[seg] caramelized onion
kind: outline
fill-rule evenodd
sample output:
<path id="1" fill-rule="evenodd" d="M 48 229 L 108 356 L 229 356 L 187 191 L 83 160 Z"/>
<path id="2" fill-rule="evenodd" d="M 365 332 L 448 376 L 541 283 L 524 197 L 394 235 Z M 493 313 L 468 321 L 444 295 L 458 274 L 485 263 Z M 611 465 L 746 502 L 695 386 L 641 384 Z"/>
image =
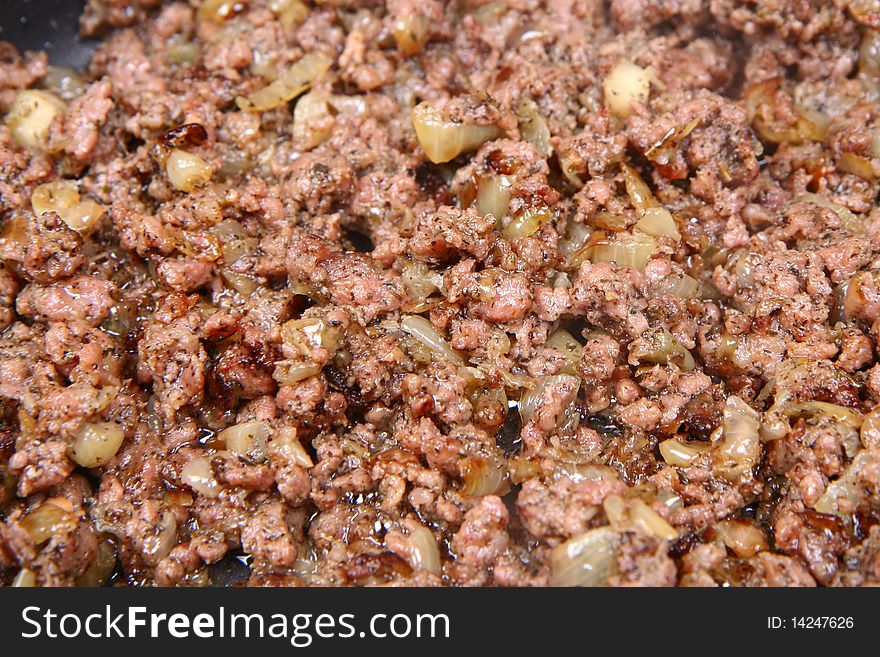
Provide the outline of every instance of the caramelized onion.
<path id="1" fill-rule="evenodd" d="M 631 62 L 621 61 L 611 70 L 604 80 L 603 87 L 605 102 L 613 114 L 621 118 L 626 118 L 632 113 L 632 103 L 646 103 L 649 97 L 652 75 L 649 69 L 642 68 Z"/>
<path id="2" fill-rule="evenodd" d="M 197 155 L 181 149 L 173 148 L 169 153 L 165 165 L 168 178 L 174 188 L 182 192 L 190 193 L 203 186 L 210 180 L 212 173 L 212 168 L 206 161 Z"/>
<path id="3" fill-rule="evenodd" d="M 760 415 L 741 399 L 733 395 L 727 398 L 724 408 L 721 434 L 721 438 L 714 446 L 713 456 L 719 470 L 729 479 L 737 478 L 756 465 L 761 455 L 761 442 L 759 436 L 761 426 Z"/>
<path id="4" fill-rule="evenodd" d="M 419 142 L 430 160 L 435 163 L 448 162 L 461 154 L 475 149 L 487 141 L 497 138 L 501 135 L 501 130 L 496 125 L 483 125 L 467 124 L 447 119 L 440 109 L 425 101 L 412 108 L 412 122 Z"/>
<path id="5" fill-rule="evenodd" d="M 402 330 L 423 344 L 433 353 L 457 365 L 464 365 L 465 361 L 449 344 L 446 340 L 437 330 L 429 320 L 417 315 L 409 315 L 402 318 L 400 325 Z"/>
<path id="6" fill-rule="evenodd" d="M 722 542 L 738 556 L 743 558 L 752 556 L 768 548 L 766 538 L 761 529 L 746 520 L 736 519 L 718 521 L 715 527 Z"/>
<path id="7" fill-rule="evenodd" d="M 221 486 L 214 476 L 210 461 L 208 457 L 200 456 L 192 459 L 181 469 L 181 481 L 192 488 L 196 492 L 207 497 L 216 497 L 221 492 Z"/>
<path id="8" fill-rule="evenodd" d="M 110 422 L 98 422 L 94 423 L 84 423 L 78 431 L 69 450 L 69 455 L 72 460 L 82 467 L 93 468 L 105 465 L 118 451 L 124 439 L 124 432 L 117 424 Z"/>
<path id="9" fill-rule="evenodd" d="M 611 525 L 615 529 L 621 531 L 634 530 L 638 532 L 664 540 L 675 540 L 678 536 L 678 532 L 655 511 L 642 500 L 638 498 L 625 499 L 617 495 L 609 495 L 603 502 L 603 507 Z"/>
<path id="10" fill-rule="evenodd" d="M 581 534 L 553 548 L 550 558 L 551 569 L 550 586 L 579 587 L 603 586 L 617 571 L 618 535 L 611 527 L 600 527 Z"/>
<path id="11" fill-rule="evenodd" d="M 66 110 L 66 104 L 59 98 L 50 92 L 42 90 L 24 90 L 19 92 L 10 109 L 5 121 L 12 136 L 18 145 L 32 151 L 43 152 L 47 150 L 49 145 L 49 133 L 50 127 L 55 118 L 64 114 Z"/>
<path id="12" fill-rule="evenodd" d="M 711 446 L 709 443 L 698 441 L 686 442 L 676 438 L 670 438 L 670 439 L 660 442 L 658 446 L 661 456 L 667 464 L 678 467 L 688 467 L 701 455 L 709 450 Z"/>
<path id="13" fill-rule="evenodd" d="M 245 97 L 237 97 L 236 102 L 241 110 L 253 112 L 263 112 L 277 108 L 285 104 L 308 89 L 314 80 L 326 72 L 332 64 L 332 60 L 322 54 L 310 53 L 305 55 L 293 65 L 283 74 L 264 88 L 252 93 Z"/>
<path id="14" fill-rule="evenodd" d="M 268 440 L 271 429 L 265 422 L 254 421 L 234 425 L 223 430 L 218 434 L 218 438 L 223 441 L 226 447 L 232 454 L 252 462 L 265 462 L 268 458 Z"/>

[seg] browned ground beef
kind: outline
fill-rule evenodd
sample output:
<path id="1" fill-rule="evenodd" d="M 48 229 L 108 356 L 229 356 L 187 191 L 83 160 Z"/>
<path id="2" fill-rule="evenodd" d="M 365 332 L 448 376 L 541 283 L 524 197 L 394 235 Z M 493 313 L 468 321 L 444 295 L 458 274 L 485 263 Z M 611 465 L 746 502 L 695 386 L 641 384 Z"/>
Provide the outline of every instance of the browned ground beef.
<path id="1" fill-rule="evenodd" d="M 880 40 L 877 3 L 840 0 L 395 0 L 233 1 L 88 0 L 81 29 L 103 39 L 88 69 L 73 79 L 40 147 L 25 149 L 12 120 L 0 132 L 0 583 L 207 585 L 235 557 L 248 562 L 247 585 L 807 585 L 856 586 L 880 580 L 880 369 L 877 363 L 880 310 Z M 0 45 L 0 113 L 7 114 L 24 89 L 60 89 L 45 56 Z M 256 112 L 237 100 L 263 88 L 306 55 L 330 64 L 302 96 Z M 31 201 L 60 179 L 105 212 L 87 228 L 71 220 L 70 207 L 37 214 Z M 168 176 L 178 148 L 201 159 L 211 178 L 183 190 Z M 623 62 L 642 80 L 634 102 L 610 111 Z M 435 112 L 448 158 L 413 127 L 424 108 Z M 109 460 L 91 462 L 82 455 L 96 435 L 122 442 Z"/>

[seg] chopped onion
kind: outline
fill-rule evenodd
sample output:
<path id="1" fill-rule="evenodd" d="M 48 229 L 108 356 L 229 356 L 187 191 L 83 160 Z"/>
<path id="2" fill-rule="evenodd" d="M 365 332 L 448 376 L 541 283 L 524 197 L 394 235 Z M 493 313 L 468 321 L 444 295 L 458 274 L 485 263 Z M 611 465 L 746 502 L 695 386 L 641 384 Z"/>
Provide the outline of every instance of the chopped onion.
<path id="1" fill-rule="evenodd" d="M 167 175 L 173 187 L 180 191 L 190 193 L 203 186 L 210 180 L 212 173 L 212 168 L 205 160 L 198 156 L 178 148 L 173 148 L 169 153 L 165 165 Z"/>
<path id="2" fill-rule="evenodd" d="M 67 225 L 72 229 L 83 234 L 88 234 L 94 227 L 105 211 L 103 207 L 90 199 L 81 200 L 75 181 L 61 180 L 40 185 L 33 190 L 31 197 L 31 205 L 34 213 L 40 215 L 50 211 L 56 212 Z"/>
<path id="3" fill-rule="evenodd" d="M 308 469 L 314 466 L 314 462 L 298 438 L 296 428 L 292 427 L 285 427 L 275 432 L 269 442 L 268 449 L 271 458 L 287 462 L 291 461 L 297 466 Z"/>
<path id="4" fill-rule="evenodd" d="M 583 350 L 583 346 L 568 332 L 560 329 L 551 334 L 546 342 L 546 346 L 554 349 L 562 353 L 566 359 L 566 363 L 560 371 L 566 374 L 576 375 L 578 365 L 580 361 Z"/>
<path id="5" fill-rule="evenodd" d="M 443 358 L 456 365 L 464 365 L 465 361 L 449 344 L 446 340 L 428 320 L 418 315 L 407 315 L 400 321 L 400 328 L 424 345 L 434 354 Z"/>
<path id="6" fill-rule="evenodd" d="M 806 402 L 781 404 L 777 410 L 784 415 L 790 417 L 830 417 L 856 430 L 862 426 L 863 416 L 857 411 L 832 403 L 817 401 L 810 401 Z"/>
<path id="7" fill-rule="evenodd" d="M 302 23 L 308 16 L 309 10 L 307 6 L 299 0 L 270 0 L 269 5 L 269 9 L 278 15 L 280 23 L 286 30 Z"/>
<path id="8" fill-rule="evenodd" d="M 234 425 L 223 430 L 218 434 L 218 438 L 223 441 L 227 449 L 236 456 L 252 462 L 265 462 L 268 458 L 268 440 L 271 429 L 265 422 L 254 421 Z"/>
<path id="9" fill-rule="evenodd" d="M 756 465 L 760 458 L 762 449 L 759 435 L 761 426 L 760 415 L 738 396 L 729 396 L 724 407 L 720 441 L 714 445 L 714 459 L 719 470 L 729 479 L 737 478 Z"/>
<path id="10" fill-rule="evenodd" d="M 59 98 L 50 92 L 42 90 L 24 90 L 19 92 L 5 120 L 12 136 L 18 145 L 32 151 L 43 152 L 48 149 L 50 127 L 55 118 L 64 114 L 66 110 L 66 104 Z"/>
<path id="11" fill-rule="evenodd" d="M 311 361 L 299 362 L 286 360 L 276 362 L 273 377 L 280 385 L 290 386 L 318 374 L 323 370 L 322 366 Z"/>
<path id="12" fill-rule="evenodd" d="M 621 164 L 627 194 L 634 209 L 641 215 L 648 209 L 661 207 L 659 203 L 650 189 L 636 169 L 626 164 Z"/>
<path id="13" fill-rule="evenodd" d="M 632 103 L 646 103 L 650 93 L 650 85 L 653 76 L 650 70 L 638 66 L 632 62 L 621 61 L 609 72 L 603 83 L 603 90 L 606 104 L 613 114 L 621 118 L 626 118 L 632 113 Z"/>
<path id="14" fill-rule="evenodd" d="M 112 422 L 84 423 L 78 431 L 68 452 L 71 460 L 83 467 L 92 468 L 103 466 L 117 453 L 124 439 L 124 432 L 118 425 Z"/>
<path id="15" fill-rule="evenodd" d="M 855 103 L 855 99 L 843 93 L 836 92 L 830 88 L 811 81 L 803 81 L 796 86 L 793 92 L 793 107 L 798 114 L 821 130 L 826 130 L 834 118 L 848 111 Z"/>
<path id="16" fill-rule="evenodd" d="M 143 538 L 143 551 L 154 560 L 164 559 L 171 551 L 178 541 L 178 524 L 174 514 L 167 510 L 161 512 L 161 520 L 158 526 L 158 532 L 148 535 Z"/>
<path id="17" fill-rule="evenodd" d="M 880 448 L 880 405 L 865 416 L 860 429 L 860 440 L 865 449 L 876 449 Z"/>
<path id="18" fill-rule="evenodd" d="M 461 494 L 471 498 L 493 494 L 504 495 L 508 489 L 508 473 L 506 465 L 503 460 L 497 457 L 488 457 L 470 456 L 463 459 L 459 464 L 462 480 Z"/>
<path id="19" fill-rule="evenodd" d="M 547 388 L 563 387 L 573 387 L 575 394 L 580 387 L 581 381 L 579 377 L 567 374 L 558 374 L 560 375 L 543 376 L 538 379 L 536 384 L 526 390 L 523 394 L 519 402 L 518 407 L 520 414 L 524 423 L 529 421 L 535 412 L 543 403 L 544 394 Z"/>
<path id="20" fill-rule="evenodd" d="M 609 495 L 603 502 L 603 507 L 611 525 L 615 529 L 621 531 L 634 530 L 664 540 L 675 540 L 678 536 L 678 532 L 655 511 L 642 500 L 638 498 L 625 499 L 617 495 Z"/>
<path id="21" fill-rule="evenodd" d="M 229 287 L 245 297 L 251 296 L 261 285 L 263 279 L 247 275 L 234 272 L 224 269 L 220 274 Z"/>
<path id="22" fill-rule="evenodd" d="M 695 362 L 690 352 L 665 328 L 661 328 L 652 331 L 643 338 L 630 345 L 629 360 L 631 364 L 636 365 L 640 363 L 661 364 L 675 364 L 688 371 L 695 369 Z"/>
<path id="23" fill-rule="evenodd" d="M 192 458 L 181 470 L 181 481 L 192 488 L 196 492 L 207 497 L 216 497 L 221 492 L 221 486 L 215 478 L 209 458 L 204 456 Z"/>
<path id="24" fill-rule="evenodd" d="M 703 287 L 702 283 L 694 278 L 686 274 L 676 275 L 673 274 L 665 277 L 652 287 L 649 293 L 651 297 L 656 298 L 669 295 L 677 296 L 684 299 L 689 299 L 700 298 Z"/>
<path id="25" fill-rule="evenodd" d="M 79 96 L 84 92 L 85 88 L 82 78 L 74 69 L 66 67 L 49 66 L 45 75 L 41 81 L 41 86 L 51 93 L 65 101 L 69 102 Z"/>
<path id="26" fill-rule="evenodd" d="M 600 527 L 581 534 L 553 548 L 550 558 L 551 570 L 550 585 L 567 587 L 580 586 L 588 587 L 605 585 L 608 579 L 617 572 L 618 535 L 611 527 Z"/>
<path id="27" fill-rule="evenodd" d="M 297 145 L 304 150 L 311 150 L 325 141 L 333 134 L 333 122 L 329 97 L 325 92 L 313 90 L 303 95 L 297 102 L 294 111 L 292 135 Z"/>
<path id="28" fill-rule="evenodd" d="M 443 279 L 441 274 L 432 271 L 426 263 L 415 261 L 408 261 L 404 263 L 401 274 L 402 279 L 405 289 L 412 300 L 417 303 L 423 303 L 442 286 Z"/>
<path id="29" fill-rule="evenodd" d="M 510 239 L 517 239 L 531 236 L 546 224 L 552 220 L 553 215 L 549 208 L 542 206 L 531 207 L 517 214 L 506 227 L 502 231 L 505 236 Z"/>
<path id="30" fill-rule="evenodd" d="M 846 519 L 850 517 L 855 507 L 859 504 L 860 498 L 858 487 L 858 481 L 861 470 L 872 461 L 872 450 L 861 450 L 838 479 L 830 483 L 823 494 L 814 505 L 815 510 L 821 513 L 833 514 Z"/>
<path id="31" fill-rule="evenodd" d="M 483 125 L 467 124 L 450 120 L 445 117 L 442 111 L 425 101 L 412 108 L 412 122 L 419 142 L 430 160 L 435 163 L 448 162 L 461 154 L 475 149 L 487 141 L 497 138 L 501 135 L 501 130 L 496 125 Z"/>
<path id="32" fill-rule="evenodd" d="M 620 267 L 632 267 L 642 271 L 657 248 L 657 241 L 652 237 L 643 233 L 625 234 L 616 235 L 613 241 L 601 240 L 589 247 L 589 257 L 592 262 L 601 263 L 601 262 L 612 263 Z"/>
<path id="33" fill-rule="evenodd" d="M 442 571 L 440 553 L 436 540 L 432 532 L 426 527 L 420 525 L 412 530 L 407 539 L 410 566 L 415 570 L 422 570 L 440 576 Z"/>
<path id="34" fill-rule="evenodd" d="M 10 587 L 17 588 L 31 588 L 36 586 L 36 576 L 34 572 L 26 568 L 22 568 L 18 572 L 12 582 Z"/>
<path id="35" fill-rule="evenodd" d="M 549 158 L 554 151 L 551 143 L 551 134 L 549 128 L 536 103 L 530 98 L 522 96 L 517 104 L 516 113 L 519 120 L 519 129 L 523 138 L 534 146 L 543 154 Z"/>
<path id="36" fill-rule="evenodd" d="M 791 202 L 808 202 L 826 208 L 830 209 L 837 214 L 844 228 L 851 234 L 861 234 L 865 232 L 863 222 L 849 209 L 839 204 L 833 202 L 824 196 L 812 193 L 804 193 L 795 197 Z"/>
<path id="37" fill-rule="evenodd" d="M 316 349 L 326 349 L 332 353 L 338 349 L 340 337 L 338 331 L 322 318 L 314 317 L 309 317 L 296 320 L 291 320 L 283 324 L 281 328 L 281 335 L 284 342 L 298 350 L 302 355 L 308 357 Z"/>
<path id="38" fill-rule="evenodd" d="M 265 87 L 244 97 L 238 97 L 236 101 L 240 109 L 253 112 L 263 112 L 277 108 L 285 104 L 308 89 L 314 80 L 326 72 L 333 63 L 331 59 L 318 53 L 310 53 L 305 55 L 288 69 L 285 73 Z"/>
<path id="39" fill-rule="evenodd" d="M 72 507 L 69 501 L 63 498 L 53 498 L 44 502 L 39 506 L 29 511 L 19 520 L 19 524 L 37 547 L 49 541 L 53 536 L 63 537 L 74 531 L 78 522 L 72 511 Z"/>
<path id="40" fill-rule="evenodd" d="M 506 216 L 512 195 L 510 180 L 505 176 L 484 176 L 479 180 L 476 201 L 476 210 L 482 217 L 490 214 L 497 219 Z"/>
<path id="41" fill-rule="evenodd" d="M 395 20 L 392 29 L 392 33 L 398 48 L 404 55 L 411 56 L 421 52 L 428 40 L 430 26 L 427 17 L 419 13 L 411 13 L 400 17 Z"/>
<path id="42" fill-rule="evenodd" d="M 672 214 L 664 208 L 658 207 L 656 208 L 648 208 L 643 211 L 640 220 L 636 223 L 636 227 L 643 232 L 656 237 L 667 236 L 677 242 L 682 238 Z"/>
<path id="43" fill-rule="evenodd" d="M 658 447 L 662 457 L 667 464 L 677 467 L 688 467 L 701 455 L 707 452 L 712 445 L 703 441 L 685 442 L 677 438 L 671 438 L 659 443 Z"/>
<path id="44" fill-rule="evenodd" d="M 746 520 L 733 519 L 719 521 L 715 527 L 722 542 L 738 556 L 744 558 L 753 556 L 768 548 L 766 537 L 761 529 Z"/>
<path id="45" fill-rule="evenodd" d="M 198 9 L 198 18 L 201 20 L 209 20 L 217 23 L 221 23 L 240 11 L 242 6 L 246 5 L 248 0 L 203 0 Z"/>

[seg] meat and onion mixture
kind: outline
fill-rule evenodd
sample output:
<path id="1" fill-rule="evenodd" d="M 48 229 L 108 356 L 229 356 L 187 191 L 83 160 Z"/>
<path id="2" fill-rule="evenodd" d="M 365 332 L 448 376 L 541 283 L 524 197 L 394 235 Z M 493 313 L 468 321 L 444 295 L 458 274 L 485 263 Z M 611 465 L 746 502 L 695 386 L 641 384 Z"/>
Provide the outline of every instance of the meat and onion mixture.
<path id="1" fill-rule="evenodd" d="M 880 1 L 869 0 L 88 0 L 79 28 L 101 44 L 84 72 L 0 43 L 0 581 L 7 585 L 854 586 L 880 581 Z"/>

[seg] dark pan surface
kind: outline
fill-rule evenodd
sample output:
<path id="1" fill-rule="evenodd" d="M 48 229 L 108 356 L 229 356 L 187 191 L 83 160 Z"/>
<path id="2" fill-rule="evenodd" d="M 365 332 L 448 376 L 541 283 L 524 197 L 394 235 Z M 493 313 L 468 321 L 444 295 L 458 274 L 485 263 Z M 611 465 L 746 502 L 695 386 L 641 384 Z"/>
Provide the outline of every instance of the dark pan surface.
<path id="1" fill-rule="evenodd" d="M 78 36 L 78 20 L 83 8 L 83 2 L 79 0 L 0 0 L 0 41 L 11 41 L 20 51 L 33 50 L 46 50 L 53 65 L 83 69 L 89 62 L 96 42 L 80 40 Z"/>

